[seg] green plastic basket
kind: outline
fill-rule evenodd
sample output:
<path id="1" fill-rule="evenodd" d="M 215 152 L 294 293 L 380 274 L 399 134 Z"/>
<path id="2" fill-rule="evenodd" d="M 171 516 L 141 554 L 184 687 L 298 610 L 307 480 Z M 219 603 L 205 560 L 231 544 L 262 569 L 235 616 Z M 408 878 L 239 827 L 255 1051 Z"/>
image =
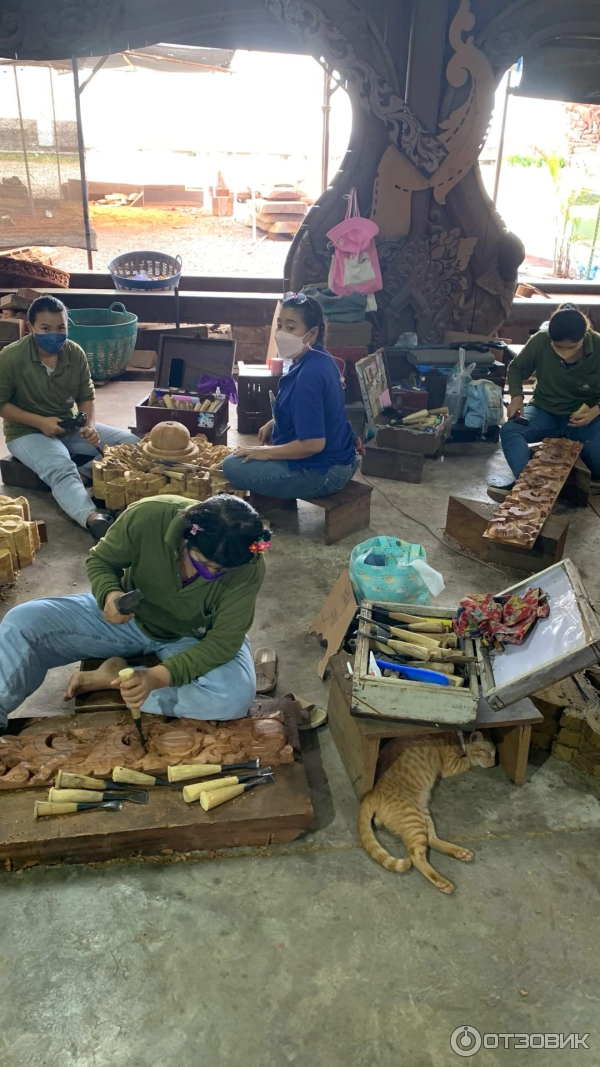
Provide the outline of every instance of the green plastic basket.
<path id="1" fill-rule="evenodd" d="M 108 309 L 85 309 L 71 310 L 68 317 L 69 329 L 69 339 L 79 344 L 85 352 L 89 363 L 92 377 L 96 382 L 115 377 L 124 371 L 130 360 L 136 344 L 138 318 L 135 314 L 128 312 L 121 302 L 113 302 Z"/>

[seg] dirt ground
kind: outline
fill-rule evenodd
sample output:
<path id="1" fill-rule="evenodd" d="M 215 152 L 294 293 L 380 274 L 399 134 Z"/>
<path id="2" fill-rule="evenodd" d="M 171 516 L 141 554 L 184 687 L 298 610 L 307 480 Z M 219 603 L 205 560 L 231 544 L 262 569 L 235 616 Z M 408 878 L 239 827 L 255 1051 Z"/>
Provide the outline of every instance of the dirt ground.
<path id="1" fill-rule="evenodd" d="M 184 273 L 226 276 L 281 277 L 290 242 L 268 240 L 258 231 L 257 243 L 253 244 L 251 227 L 245 224 L 250 215 L 250 207 L 236 203 L 236 218 L 213 218 L 207 209 L 185 208 L 114 208 L 91 204 L 90 209 L 92 224 L 97 234 L 98 250 L 93 253 L 94 268 L 104 271 L 115 256 L 128 251 L 148 249 L 182 256 Z M 56 197 L 59 190 L 55 157 L 39 156 L 30 158 L 30 176 L 34 196 Z M 85 249 L 61 247 L 56 249 L 53 258 L 54 265 L 70 271 L 87 270 L 87 257 Z M 25 183 L 26 175 L 23 163 L 16 156 L 0 155 L 0 179 L 16 175 Z M 61 157 L 61 181 L 79 177 L 79 166 L 76 157 Z"/>

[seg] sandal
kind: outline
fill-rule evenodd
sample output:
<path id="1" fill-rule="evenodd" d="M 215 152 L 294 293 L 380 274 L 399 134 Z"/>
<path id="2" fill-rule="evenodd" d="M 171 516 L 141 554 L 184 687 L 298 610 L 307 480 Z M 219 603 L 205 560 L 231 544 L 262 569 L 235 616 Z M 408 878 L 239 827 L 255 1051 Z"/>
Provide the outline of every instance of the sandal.
<path id="1" fill-rule="evenodd" d="M 276 651 L 272 648 L 267 647 L 263 647 L 256 650 L 253 656 L 256 674 L 256 693 L 261 694 L 268 693 L 275 689 L 277 682 L 277 675 L 278 659 Z"/>
<path id="2" fill-rule="evenodd" d="M 302 721 L 298 722 L 298 729 L 302 731 L 315 729 L 323 725 L 327 722 L 327 711 L 314 704 L 307 701 L 300 697 L 293 696 L 302 709 L 303 715 Z"/>

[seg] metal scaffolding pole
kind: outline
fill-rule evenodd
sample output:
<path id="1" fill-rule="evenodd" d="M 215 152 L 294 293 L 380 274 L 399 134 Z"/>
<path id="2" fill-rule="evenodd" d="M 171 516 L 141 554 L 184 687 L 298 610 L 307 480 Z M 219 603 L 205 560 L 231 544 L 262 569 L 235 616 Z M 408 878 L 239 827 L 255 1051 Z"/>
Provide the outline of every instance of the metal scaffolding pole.
<path id="1" fill-rule="evenodd" d="M 81 92 L 79 81 L 78 61 L 76 56 L 72 56 L 72 61 L 77 131 L 78 148 L 80 169 L 82 204 L 85 237 L 87 254 L 88 268 L 93 271 L 93 261 L 88 196 L 88 188 L 85 164 L 85 148 L 83 135 L 80 100 Z"/>
<path id="2" fill-rule="evenodd" d="M 49 74 L 52 111 L 53 123 L 54 141 L 56 153 L 57 169 L 58 176 L 59 198 L 62 194 L 62 187 L 60 161 L 60 153 L 56 117 L 55 100 L 54 96 L 52 66 L 48 66 Z"/>
<path id="3" fill-rule="evenodd" d="M 30 209 L 32 214 L 34 213 L 33 197 L 27 150 L 26 142 L 26 138 L 21 105 L 20 95 L 16 64 L 13 69 L 18 109 L 20 127 L 23 149 L 26 175 L 30 205 Z"/>

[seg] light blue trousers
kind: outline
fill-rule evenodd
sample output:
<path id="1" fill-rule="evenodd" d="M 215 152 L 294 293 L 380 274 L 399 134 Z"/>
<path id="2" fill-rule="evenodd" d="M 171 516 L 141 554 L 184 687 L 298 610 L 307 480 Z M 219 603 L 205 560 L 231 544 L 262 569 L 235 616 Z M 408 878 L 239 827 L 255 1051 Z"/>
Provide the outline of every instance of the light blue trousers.
<path id="1" fill-rule="evenodd" d="M 154 640 L 144 635 L 133 620 L 123 625 L 113 625 L 105 621 L 93 595 L 87 593 L 65 597 L 35 600 L 15 607 L 9 611 L 0 625 L 0 727 L 5 727 L 8 715 L 41 686 L 48 670 L 87 658 L 129 657 L 154 653 L 161 662 L 197 644 L 196 638 L 180 638 L 169 642 Z M 256 676 L 248 637 L 234 659 L 187 684 L 177 687 L 167 687 L 153 691 L 141 707 L 144 712 L 169 716 L 209 720 L 228 720 L 244 716 L 255 698 Z"/>
<path id="2" fill-rule="evenodd" d="M 59 437 L 48 437 L 41 433 L 28 434 L 7 442 L 7 448 L 14 457 L 34 471 L 50 488 L 58 504 L 68 515 L 82 526 L 86 528 L 87 518 L 96 509 L 81 481 L 77 467 L 71 459 L 71 455 L 90 455 L 90 463 L 80 467 L 82 473 L 92 476 L 92 460 L 101 458 L 103 447 L 130 443 L 139 443 L 139 439 L 130 433 L 107 425 L 96 423 L 96 429 L 100 438 L 99 447 L 94 447 L 82 437 L 80 431 Z"/>

